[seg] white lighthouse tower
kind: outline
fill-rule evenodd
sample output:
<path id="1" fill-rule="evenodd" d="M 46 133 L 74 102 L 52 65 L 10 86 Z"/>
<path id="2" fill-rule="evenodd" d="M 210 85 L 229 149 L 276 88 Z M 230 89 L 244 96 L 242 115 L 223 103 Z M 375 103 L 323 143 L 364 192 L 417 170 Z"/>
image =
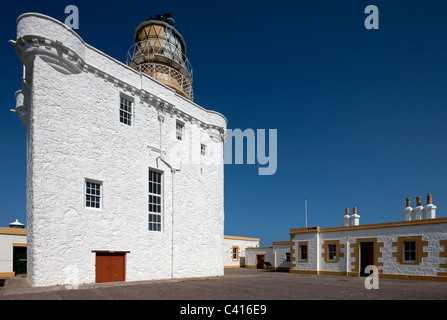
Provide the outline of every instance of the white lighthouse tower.
<path id="1" fill-rule="evenodd" d="M 21 87 L 16 93 L 16 106 L 13 110 L 26 127 L 27 185 L 28 278 L 33 286 L 44 286 L 117 281 L 131 281 L 216 276 L 223 275 L 223 231 L 224 225 L 223 146 L 227 123 L 224 115 L 193 103 L 192 68 L 186 57 L 186 44 L 169 15 L 161 15 L 141 23 L 136 30 L 127 63 L 122 63 L 84 42 L 82 38 L 62 22 L 38 13 L 26 13 L 17 18 L 17 39 L 10 41 L 24 65 Z"/>

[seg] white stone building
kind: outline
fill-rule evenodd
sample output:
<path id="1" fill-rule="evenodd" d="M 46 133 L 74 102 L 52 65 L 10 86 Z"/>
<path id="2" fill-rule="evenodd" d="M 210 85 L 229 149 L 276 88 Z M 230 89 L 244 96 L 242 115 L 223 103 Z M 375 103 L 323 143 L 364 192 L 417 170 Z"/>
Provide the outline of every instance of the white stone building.
<path id="1" fill-rule="evenodd" d="M 229 268 L 246 267 L 246 253 L 247 249 L 259 247 L 260 243 L 260 238 L 253 238 L 236 236 L 232 236 L 224 235 L 224 250 L 223 254 L 224 260 L 224 268 Z"/>
<path id="2" fill-rule="evenodd" d="M 27 128 L 27 178 L 28 278 L 33 286 L 63 285 L 109 281 L 129 281 L 223 275 L 224 199 L 223 146 L 227 122 L 221 114 L 203 108 L 192 102 L 192 74 L 186 57 L 186 46 L 180 34 L 166 19 L 152 19 L 141 24 L 136 31 L 129 65 L 120 62 L 87 44 L 73 31 L 61 22 L 42 14 L 26 13 L 17 19 L 17 40 L 11 41 L 24 65 L 21 91 L 16 92 L 16 113 Z"/>
<path id="3" fill-rule="evenodd" d="M 348 275 L 358 276 L 370 274 L 364 270 L 369 265 L 376 266 L 380 277 L 412 279 L 438 280 L 447 281 L 447 218 L 436 218 L 436 207 L 432 204 L 431 195 L 427 195 L 427 206 L 422 206 L 419 196 L 415 209 L 410 206 L 410 199 L 407 199 L 407 207 L 403 210 L 404 216 L 404 221 L 362 225 L 358 223 L 360 217 L 354 208 L 354 214 L 350 217 L 347 209 L 343 221 L 356 221 L 352 224 L 346 224 L 342 227 L 326 228 L 317 227 L 290 229 L 291 253 L 291 261 L 290 272 L 297 273 Z M 408 217 L 414 210 L 417 214 Z M 354 219 L 350 219 L 355 214 Z"/>
<path id="4" fill-rule="evenodd" d="M 410 198 L 407 198 L 406 207 L 403 211 L 403 221 L 363 225 L 360 224 L 360 218 L 355 207 L 351 216 L 346 208 L 342 227 L 325 228 L 315 227 L 290 229 L 290 241 L 273 242 L 273 247 L 246 248 L 246 268 L 266 269 L 268 261 L 273 270 L 289 271 L 291 273 L 320 274 L 356 276 L 369 275 L 371 270 L 364 271 L 367 266 L 376 266 L 379 277 L 447 281 L 447 218 L 436 218 L 437 207 L 432 203 L 432 197 L 428 194 L 426 206 L 422 206 L 421 197 L 417 197 L 417 203 L 413 209 L 410 205 Z"/>
<path id="5" fill-rule="evenodd" d="M 14 276 L 18 274 L 26 274 L 26 257 L 27 231 L 21 223 L 16 220 L 16 221 L 10 224 L 9 228 L 5 227 L 0 227 L 0 277 L 7 277 Z"/>
<path id="6" fill-rule="evenodd" d="M 268 268 L 274 270 L 285 271 L 289 271 L 290 267 L 290 254 L 291 246 L 289 241 L 278 241 L 272 243 L 272 247 L 247 248 L 246 253 L 246 267 L 249 268 L 264 269 Z"/>

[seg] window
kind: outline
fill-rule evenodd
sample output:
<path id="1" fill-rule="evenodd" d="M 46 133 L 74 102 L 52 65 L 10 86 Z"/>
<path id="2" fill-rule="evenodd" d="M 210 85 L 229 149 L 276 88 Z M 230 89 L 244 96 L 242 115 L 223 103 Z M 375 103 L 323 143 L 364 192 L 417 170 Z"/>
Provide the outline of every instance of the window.
<path id="1" fill-rule="evenodd" d="M 327 249 L 328 247 L 328 261 L 335 261 L 336 259 L 336 253 L 337 251 L 336 244 L 328 244 Z"/>
<path id="2" fill-rule="evenodd" d="M 299 254 L 300 254 L 299 258 L 301 258 L 298 260 L 303 261 L 307 261 L 307 245 L 300 245 L 299 248 Z"/>
<path id="3" fill-rule="evenodd" d="M 120 99 L 120 122 L 125 124 L 131 126 L 132 122 L 132 101 L 129 100 L 121 96 Z"/>
<path id="4" fill-rule="evenodd" d="M 86 181 L 85 186 L 85 199 L 86 207 L 89 208 L 97 208 L 97 209 L 101 208 L 101 183 L 98 183 L 90 181 Z"/>
<path id="5" fill-rule="evenodd" d="M 403 236 L 398 238 L 396 242 L 392 242 L 392 246 L 396 247 L 396 251 L 392 253 L 392 256 L 395 257 L 398 263 L 403 264 L 417 265 L 421 263 L 423 258 L 428 257 L 428 251 L 423 249 L 428 245 L 428 240 L 422 240 L 422 236 Z"/>
<path id="6" fill-rule="evenodd" d="M 290 262 L 290 252 L 287 252 L 286 255 L 286 262 Z"/>
<path id="7" fill-rule="evenodd" d="M 239 247 L 237 246 L 233 246 L 232 249 L 232 260 L 234 261 L 238 261 L 239 255 Z"/>
<path id="8" fill-rule="evenodd" d="M 149 215 L 148 219 L 149 225 L 148 227 L 149 231 L 161 231 L 162 205 L 162 173 L 157 171 L 151 170 L 150 168 L 149 173 Z"/>
<path id="9" fill-rule="evenodd" d="M 206 145 L 202 144 L 201 145 L 201 155 L 204 156 L 206 155 Z"/>
<path id="10" fill-rule="evenodd" d="M 176 123 L 176 138 L 181 141 L 182 139 L 183 141 L 184 129 L 184 124 L 178 121 Z"/>
<path id="11" fill-rule="evenodd" d="M 404 241 L 404 262 L 415 262 L 416 260 L 416 242 L 414 241 Z"/>

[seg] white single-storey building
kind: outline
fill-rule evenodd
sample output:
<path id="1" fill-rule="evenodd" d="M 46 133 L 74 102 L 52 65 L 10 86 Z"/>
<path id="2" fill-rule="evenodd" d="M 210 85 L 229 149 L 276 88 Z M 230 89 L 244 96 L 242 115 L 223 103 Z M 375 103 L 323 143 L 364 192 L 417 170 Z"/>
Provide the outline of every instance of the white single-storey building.
<path id="1" fill-rule="evenodd" d="M 224 235 L 224 267 L 229 268 L 246 267 L 246 250 L 250 248 L 254 248 L 259 247 L 260 243 L 260 238 L 253 238 L 236 236 L 232 236 Z"/>
<path id="2" fill-rule="evenodd" d="M 291 248 L 290 241 L 278 241 L 272 243 L 272 247 L 247 248 L 246 253 L 246 267 L 249 268 L 264 269 L 268 268 L 274 270 L 284 271 L 288 271 L 290 267 L 290 252 Z"/>
<path id="3" fill-rule="evenodd" d="M 20 274 L 26 274 L 27 258 L 27 252 L 26 248 L 27 244 L 27 231 L 21 223 L 16 220 L 16 221 L 10 224 L 9 228 L 5 227 L 0 227 L 0 277 L 8 277 Z"/>
<path id="4" fill-rule="evenodd" d="M 347 209 L 343 219 L 344 223 L 343 227 L 325 228 L 318 227 L 290 229 L 291 253 L 291 263 L 290 272 L 295 273 L 329 274 L 348 275 L 366 275 L 365 268 L 370 265 L 374 265 L 377 269 L 380 277 L 435 280 L 447 281 L 447 218 L 436 218 L 436 207 L 432 203 L 431 195 L 427 195 L 427 206 L 422 206 L 420 197 L 417 197 L 416 207 L 410 207 L 410 198 L 407 198 L 407 205 L 403 212 L 403 221 L 363 225 L 359 224 L 359 215 L 354 207 L 354 214 L 350 216 Z"/>
<path id="5" fill-rule="evenodd" d="M 311 227 L 290 229 L 290 241 L 274 242 L 272 247 L 261 247 L 246 250 L 246 268 L 266 268 L 266 262 L 270 263 L 272 269 L 287 270 L 292 273 L 347 275 L 359 276 L 364 275 L 369 275 L 371 270 L 365 272 L 366 266 L 375 266 L 379 277 L 434 280 L 447 281 L 447 218 L 436 218 L 437 207 L 432 203 L 432 198 L 430 193 L 427 197 L 427 204 L 422 206 L 421 197 L 417 197 L 417 203 L 413 209 L 410 205 L 410 198 L 407 198 L 406 206 L 403 212 L 403 221 L 361 225 L 359 216 L 355 207 L 351 216 L 347 208 L 343 220 L 343 226 L 330 228 Z"/>

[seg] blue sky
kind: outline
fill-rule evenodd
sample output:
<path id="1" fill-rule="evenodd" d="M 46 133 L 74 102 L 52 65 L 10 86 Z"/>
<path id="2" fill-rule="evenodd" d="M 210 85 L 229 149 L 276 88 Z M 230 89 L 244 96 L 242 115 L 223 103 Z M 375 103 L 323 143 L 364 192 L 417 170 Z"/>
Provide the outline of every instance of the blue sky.
<path id="1" fill-rule="evenodd" d="M 447 2 L 441 0 L 413 1 L 346 0 L 306 1 L 147 1 L 136 4 L 99 1 L 54 2 L 46 1 L 21 1 L 13 7 L 3 5 L 0 15 L 0 53 L 2 62 L 0 105 L 0 225 L 5 227 L 14 220 L 26 222 L 25 183 L 25 127 L 9 109 L 15 106 L 14 92 L 20 88 L 22 65 L 8 39 L 15 39 L 15 21 L 24 12 L 40 12 L 61 21 L 65 20 L 64 8 L 71 3 L 78 6 L 80 14 L 80 29 L 75 31 L 89 44 L 124 63 L 136 27 L 143 21 L 160 13 L 171 12 L 187 44 L 187 55 L 194 69 L 194 102 L 206 108 L 221 112 L 228 120 L 228 129 L 278 129 L 278 164 L 276 175 L 258 176 L 258 165 L 225 165 L 225 234 L 261 238 L 261 245 L 270 246 L 272 242 L 288 240 L 290 228 L 304 227 L 304 198 L 308 200 L 308 225 L 324 227 L 341 226 L 345 208 L 357 206 L 361 224 L 401 221 L 406 197 L 411 197 L 413 207 L 417 196 L 422 196 L 424 205 L 426 194 L 431 193 L 438 208 L 437 217 L 446 217 L 447 195 L 447 126 L 447 49 L 445 17 Z M 379 30 L 368 30 L 364 28 L 365 8 L 369 3 L 379 8 Z"/>

